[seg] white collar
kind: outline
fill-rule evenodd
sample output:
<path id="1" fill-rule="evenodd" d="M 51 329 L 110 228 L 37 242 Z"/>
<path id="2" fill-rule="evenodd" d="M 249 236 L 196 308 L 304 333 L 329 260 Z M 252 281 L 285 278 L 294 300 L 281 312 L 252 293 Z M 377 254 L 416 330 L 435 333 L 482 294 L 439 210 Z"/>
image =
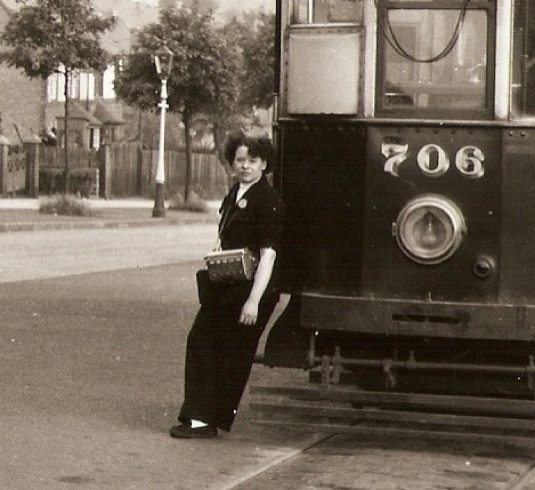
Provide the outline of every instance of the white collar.
<path id="1" fill-rule="evenodd" d="M 236 202 L 238 202 L 249 189 L 260 180 L 261 176 L 260 178 L 253 182 L 247 183 L 239 183 L 239 186 L 236 198 Z"/>

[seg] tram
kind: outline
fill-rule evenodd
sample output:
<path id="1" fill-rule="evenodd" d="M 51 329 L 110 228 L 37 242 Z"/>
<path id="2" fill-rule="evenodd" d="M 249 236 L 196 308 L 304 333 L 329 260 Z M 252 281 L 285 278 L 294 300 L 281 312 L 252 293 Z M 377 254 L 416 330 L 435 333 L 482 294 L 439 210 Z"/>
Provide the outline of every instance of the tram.
<path id="1" fill-rule="evenodd" d="M 291 301 L 270 331 L 260 363 L 273 367 L 308 369 L 311 399 L 347 400 L 358 416 L 364 417 L 357 408 L 382 406 L 436 412 L 445 407 L 457 417 L 456 423 L 465 423 L 466 415 L 484 413 L 495 419 L 511 418 L 513 426 L 534 430 L 535 278 L 535 3 L 529 0 L 277 0 L 277 62 L 275 139 L 278 157 L 274 180 L 287 206 L 287 224 L 280 258 L 284 288 Z M 287 391 L 288 396 L 303 400 L 305 390 Z M 257 387 L 259 393 L 284 393 L 281 389 Z"/>

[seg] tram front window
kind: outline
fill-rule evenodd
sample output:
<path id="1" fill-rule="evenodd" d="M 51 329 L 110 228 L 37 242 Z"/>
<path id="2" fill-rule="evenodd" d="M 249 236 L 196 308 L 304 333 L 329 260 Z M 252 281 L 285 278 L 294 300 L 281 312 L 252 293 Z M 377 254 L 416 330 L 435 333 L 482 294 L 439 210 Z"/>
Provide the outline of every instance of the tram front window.
<path id="1" fill-rule="evenodd" d="M 535 98 L 534 94 L 535 88 L 535 2 L 532 0 L 516 0 L 514 6 L 513 62 L 512 89 L 512 116 L 515 118 L 531 118 L 535 117 Z"/>
<path id="2" fill-rule="evenodd" d="M 404 0 L 385 2 L 391 5 L 398 4 L 399 8 L 383 8 L 379 13 L 379 56 L 385 59 L 378 72 L 378 111 L 408 111 L 412 109 L 436 111 L 481 111 L 486 109 L 488 98 L 487 90 L 488 40 L 489 27 L 487 9 L 462 9 L 463 2 L 451 2 L 460 8 L 403 8 Z M 411 2 L 412 6 L 422 4 L 432 2 Z"/>

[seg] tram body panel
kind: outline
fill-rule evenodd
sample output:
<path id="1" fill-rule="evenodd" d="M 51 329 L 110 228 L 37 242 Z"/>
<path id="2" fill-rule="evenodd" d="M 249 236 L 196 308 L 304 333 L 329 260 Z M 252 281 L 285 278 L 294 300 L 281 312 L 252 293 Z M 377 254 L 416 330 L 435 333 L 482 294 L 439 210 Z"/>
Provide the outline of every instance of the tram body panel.
<path id="1" fill-rule="evenodd" d="M 364 187 L 363 182 L 364 160 L 358 157 L 363 154 L 365 140 L 361 128 L 347 126 L 343 128 L 326 125 L 313 125 L 289 124 L 284 126 L 282 138 L 285 150 L 282 158 L 284 162 L 282 194 L 286 204 L 288 217 L 284 242 L 281 253 L 281 262 L 287 289 L 291 291 L 333 291 L 357 294 L 359 290 L 363 244 Z"/>
<path id="2" fill-rule="evenodd" d="M 498 266 L 484 278 L 478 277 L 473 271 L 479 256 L 487 256 L 497 264 L 500 254 L 502 161 L 501 156 L 501 131 L 497 129 L 476 129 L 469 131 L 459 128 L 375 127 L 369 128 L 366 181 L 365 242 L 362 292 L 364 296 L 453 301 L 497 301 L 499 286 Z M 430 206 L 416 203 L 411 215 L 402 224 L 399 213 L 413 200 L 426 195 L 435 196 L 438 204 L 454 203 L 462 220 L 458 248 L 448 258 L 446 249 L 442 255 L 440 241 L 454 238 L 442 235 L 448 233 Z M 396 236 L 408 242 L 406 246 L 418 247 L 423 258 L 407 256 Z M 468 164 L 464 161 L 467 154 L 478 154 L 480 158 Z M 436 243 L 427 245 L 425 240 Z"/>
<path id="3" fill-rule="evenodd" d="M 535 304 L 535 283 L 534 279 L 535 265 L 535 249 L 532 245 L 535 241 L 535 210 L 532 203 L 535 199 L 535 128 L 513 129 L 504 131 L 503 158 L 503 185 L 502 189 L 503 199 L 502 207 L 503 223 L 500 237 L 502 250 L 501 267 L 501 283 L 500 292 L 502 301 L 519 304 Z"/>

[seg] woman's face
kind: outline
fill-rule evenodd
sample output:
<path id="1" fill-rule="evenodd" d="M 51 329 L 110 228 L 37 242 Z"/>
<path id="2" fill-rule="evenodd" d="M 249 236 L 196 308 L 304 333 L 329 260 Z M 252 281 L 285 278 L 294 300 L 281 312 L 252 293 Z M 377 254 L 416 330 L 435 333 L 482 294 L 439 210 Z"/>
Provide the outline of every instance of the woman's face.
<path id="1" fill-rule="evenodd" d="M 249 183 L 257 181 L 262 175 L 267 166 L 267 162 L 259 157 L 253 157 L 249 155 L 249 150 L 247 146 L 239 146 L 236 151 L 234 161 L 232 166 L 240 183 Z"/>

